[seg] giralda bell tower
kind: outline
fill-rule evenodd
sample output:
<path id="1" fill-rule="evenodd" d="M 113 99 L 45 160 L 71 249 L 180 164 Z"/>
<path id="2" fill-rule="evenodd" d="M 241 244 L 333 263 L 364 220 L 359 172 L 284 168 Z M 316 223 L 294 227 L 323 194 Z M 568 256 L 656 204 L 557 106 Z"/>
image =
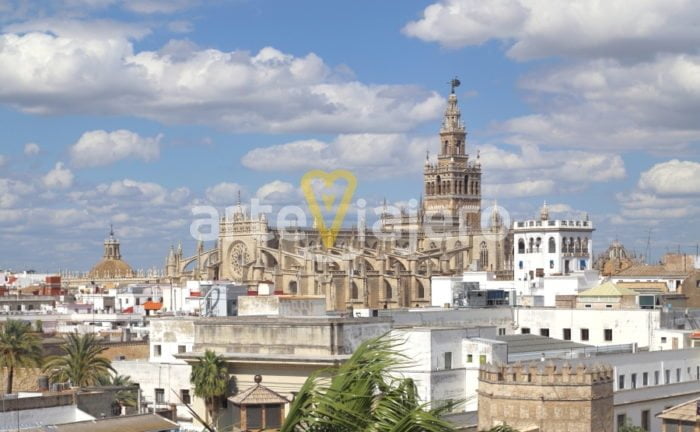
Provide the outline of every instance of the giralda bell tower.
<path id="1" fill-rule="evenodd" d="M 437 159 L 437 163 L 432 163 L 427 156 L 424 171 L 424 185 L 425 197 L 423 203 L 423 211 L 426 219 L 436 225 L 443 225 L 447 228 L 456 227 L 461 223 L 475 230 L 480 229 L 481 191 L 481 168 L 478 154 L 475 161 L 470 161 L 469 156 L 466 152 L 466 130 L 462 121 L 455 89 L 461 83 L 456 78 L 451 81 L 451 91 L 439 135 L 440 139 L 440 149 Z"/>

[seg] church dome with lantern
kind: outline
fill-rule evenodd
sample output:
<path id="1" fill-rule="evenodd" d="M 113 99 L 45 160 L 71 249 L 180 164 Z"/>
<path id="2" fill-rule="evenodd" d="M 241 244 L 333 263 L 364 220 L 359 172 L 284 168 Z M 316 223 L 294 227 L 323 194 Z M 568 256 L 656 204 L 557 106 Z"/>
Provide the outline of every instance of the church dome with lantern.
<path id="1" fill-rule="evenodd" d="M 104 254 L 103 259 L 96 264 L 89 272 L 88 277 L 94 279 L 103 279 L 126 278 L 135 277 L 135 272 L 127 263 L 121 259 L 120 244 L 114 233 L 113 229 L 110 229 L 109 237 L 104 242 Z"/>

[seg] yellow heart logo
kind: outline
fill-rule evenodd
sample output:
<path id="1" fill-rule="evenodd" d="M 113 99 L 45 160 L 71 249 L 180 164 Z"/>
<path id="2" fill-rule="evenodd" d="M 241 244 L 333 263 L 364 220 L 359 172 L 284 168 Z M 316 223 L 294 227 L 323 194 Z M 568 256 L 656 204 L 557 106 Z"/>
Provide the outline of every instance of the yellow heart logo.
<path id="1" fill-rule="evenodd" d="M 321 170 L 313 170 L 306 173 L 301 180 L 301 188 L 320 232 L 323 244 L 327 248 L 331 248 L 334 244 L 337 234 L 341 227 L 351 200 L 356 188 L 356 178 L 350 171 L 344 170 L 336 170 L 329 173 Z M 339 180 L 345 180 L 347 184 L 337 208 L 330 228 L 326 227 L 321 208 L 317 199 L 313 186 L 313 180 L 322 180 L 323 185 L 326 189 L 330 188 Z M 336 195 L 332 193 L 324 193 L 320 194 L 324 208 L 327 212 L 331 211 L 336 200 Z"/>

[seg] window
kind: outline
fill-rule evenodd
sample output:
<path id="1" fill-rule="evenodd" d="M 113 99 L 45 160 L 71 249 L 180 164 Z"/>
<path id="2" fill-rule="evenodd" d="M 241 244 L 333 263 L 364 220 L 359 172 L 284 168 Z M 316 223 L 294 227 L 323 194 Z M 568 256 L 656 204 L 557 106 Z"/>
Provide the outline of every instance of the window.
<path id="1" fill-rule="evenodd" d="M 262 416 L 263 414 L 261 405 L 250 405 L 246 407 L 246 413 L 247 425 L 248 429 L 262 429 L 263 425 Z"/>
<path id="2" fill-rule="evenodd" d="M 618 414 L 617 419 L 617 424 L 618 430 L 624 426 L 626 422 L 626 415 L 624 414 Z"/>
<path id="3" fill-rule="evenodd" d="M 682 369 L 678 368 L 676 370 L 676 382 L 681 382 L 681 370 Z"/>
<path id="4" fill-rule="evenodd" d="M 646 431 L 650 431 L 650 410 L 643 410 L 641 413 L 641 427 Z"/>
<path id="5" fill-rule="evenodd" d="M 523 327 L 521 330 L 521 334 L 530 334 L 530 328 L 526 327 Z"/>
<path id="6" fill-rule="evenodd" d="M 444 369 L 448 370 L 452 368 L 452 352 L 445 352 L 443 356 L 444 356 Z"/>
<path id="7" fill-rule="evenodd" d="M 659 385 L 659 371 L 655 371 L 654 374 L 654 385 Z"/>
<path id="8" fill-rule="evenodd" d="M 632 389 L 636 389 L 637 387 L 637 375 L 636 373 L 632 373 L 631 376 L 631 387 Z"/>
<path id="9" fill-rule="evenodd" d="M 189 389 L 181 389 L 180 392 L 180 397 L 183 403 L 186 404 L 190 404 L 191 402 L 190 392 Z"/>
<path id="10" fill-rule="evenodd" d="M 506 329 L 504 328 L 499 328 L 498 331 L 499 336 L 507 335 L 506 334 Z"/>
<path id="11" fill-rule="evenodd" d="M 547 328 L 541 328 L 540 331 L 540 335 L 542 336 L 549 337 L 549 329 Z"/>
<path id="12" fill-rule="evenodd" d="M 155 391 L 155 403 L 158 404 L 163 404 L 165 403 L 164 394 L 164 389 L 160 388 L 156 388 Z"/>
<path id="13" fill-rule="evenodd" d="M 265 429 L 273 429 L 277 430 L 281 427 L 282 413 L 281 409 L 281 405 L 266 405 L 265 408 Z"/>
<path id="14" fill-rule="evenodd" d="M 666 369 L 665 372 L 665 380 L 664 384 L 670 384 L 671 379 L 670 378 L 670 369 Z"/>
<path id="15" fill-rule="evenodd" d="M 487 360 L 487 356 L 485 355 L 480 355 L 480 356 L 479 360 L 481 365 L 482 365 L 486 364 Z"/>
<path id="16" fill-rule="evenodd" d="M 563 331 L 563 340 L 571 341 L 571 329 L 569 328 L 564 328 Z"/>
<path id="17" fill-rule="evenodd" d="M 612 329 L 604 329 L 604 340 L 607 341 L 612 341 L 613 339 L 613 334 Z"/>
<path id="18" fill-rule="evenodd" d="M 473 361 L 473 356 L 472 354 L 468 354 L 467 357 L 467 363 L 472 363 Z"/>
<path id="19" fill-rule="evenodd" d="M 186 353 L 186 346 L 184 345 L 178 345 L 178 352 L 179 354 Z"/>
<path id="20" fill-rule="evenodd" d="M 586 328 L 582 328 L 580 331 L 581 341 L 588 341 L 589 339 L 589 330 Z"/>
<path id="21" fill-rule="evenodd" d="M 642 381 L 642 385 L 644 386 L 648 386 L 648 373 L 646 372 L 643 373 Z"/>
<path id="22" fill-rule="evenodd" d="M 665 337 L 661 337 L 661 343 L 665 343 L 667 342 L 667 338 Z"/>
<path id="23" fill-rule="evenodd" d="M 549 263 L 549 267 L 550 269 L 554 269 L 554 260 L 550 260 Z"/>
<path id="24" fill-rule="evenodd" d="M 625 375 L 618 375 L 618 390 L 623 390 L 625 387 Z"/>
<path id="25" fill-rule="evenodd" d="M 163 354 L 162 353 L 161 345 L 154 345 L 154 357 L 159 357 Z"/>
<path id="26" fill-rule="evenodd" d="M 592 305 L 590 304 L 585 304 L 586 309 L 587 308 L 591 308 Z"/>

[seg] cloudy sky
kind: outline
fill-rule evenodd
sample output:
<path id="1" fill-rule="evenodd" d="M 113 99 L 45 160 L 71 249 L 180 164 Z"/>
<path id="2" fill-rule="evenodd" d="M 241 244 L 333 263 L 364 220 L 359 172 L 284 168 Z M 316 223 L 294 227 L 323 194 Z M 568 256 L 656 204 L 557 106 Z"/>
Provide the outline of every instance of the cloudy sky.
<path id="1" fill-rule="evenodd" d="M 126 259 L 136 268 L 161 267 L 169 246 L 182 240 L 186 253 L 195 247 L 189 232 L 193 205 L 235 205 L 239 190 L 245 202 L 255 197 L 276 206 L 300 201 L 299 179 L 308 169 L 350 168 L 358 177 L 358 193 L 370 206 L 419 198 L 425 150 L 437 151 L 437 134 L 450 78 L 457 75 L 463 83 L 457 91 L 469 134 L 467 152 L 481 154 L 486 208 L 496 200 L 515 218 L 532 217 L 545 199 L 561 217 L 589 215 L 597 227 L 593 243 L 599 251 L 617 237 L 629 248 L 643 254 L 650 232 L 653 258 L 671 249 L 695 253 L 700 231 L 700 3 L 692 0 L 574 0 L 560 3 L 547 0 L 318 1 L 216 0 L 60 0 L 49 2 L 0 0 L 0 268 L 50 270 L 64 269 L 87 270 L 100 256 L 110 222 L 114 224 Z"/>

